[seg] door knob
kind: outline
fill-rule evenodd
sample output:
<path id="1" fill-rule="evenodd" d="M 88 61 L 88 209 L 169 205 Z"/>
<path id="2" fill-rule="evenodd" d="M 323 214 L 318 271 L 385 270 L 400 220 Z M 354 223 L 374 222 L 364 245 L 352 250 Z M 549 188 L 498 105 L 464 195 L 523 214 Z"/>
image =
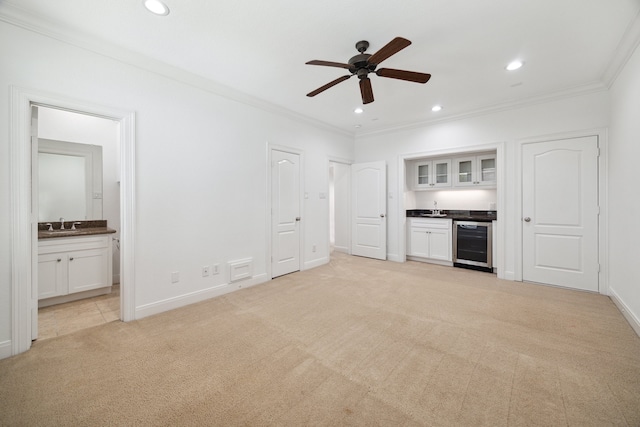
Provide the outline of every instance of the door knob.
<path id="1" fill-rule="evenodd" d="M 380 214 L 380 217 L 383 218 L 385 217 L 385 214 Z"/>
<path id="2" fill-rule="evenodd" d="M 300 221 L 301 219 L 301 217 L 297 217 L 296 216 L 295 221 Z"/>
<path id="3" fill-rule="evenodd" d="M 531 218 L 529 217 L 525 217 L 524 220 L 526 222 L 530 222 L 531 220 Z"/>

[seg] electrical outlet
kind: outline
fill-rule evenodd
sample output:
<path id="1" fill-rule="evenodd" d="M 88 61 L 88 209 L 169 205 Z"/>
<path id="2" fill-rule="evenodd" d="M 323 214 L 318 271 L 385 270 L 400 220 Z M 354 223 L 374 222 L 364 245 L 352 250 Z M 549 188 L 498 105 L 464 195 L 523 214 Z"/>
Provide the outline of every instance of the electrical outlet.
<path id="1" fill-rule="evenodd" d="M 210 274 L 210 267 L 208 266 L 203 266 L 202 269 L 202 277 L 208 277 Z"/>
<path id="2" fill-rule="evenodd" d="M 175 283 L 179 282 L 179 272 L 177 271 L 171 273 L 171 282 L 173 283 Z"/>
<path id="3" fill-rule="evenodd" d="M 212 274 L 215 275 L 219 274 L 219 264 L 214 264 L 212 268 Z"/>

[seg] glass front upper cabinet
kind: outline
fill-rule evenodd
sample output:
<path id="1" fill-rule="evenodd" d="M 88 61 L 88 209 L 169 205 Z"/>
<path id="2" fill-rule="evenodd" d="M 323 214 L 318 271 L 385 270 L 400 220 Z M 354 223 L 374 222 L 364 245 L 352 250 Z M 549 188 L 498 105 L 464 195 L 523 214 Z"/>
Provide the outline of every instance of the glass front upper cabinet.
<path id="1" fill-rule="evenodd" d="M 459 187 L 470 186 L 496 186 L 496 158 L 495 154 L 488 154 L 486 155 L 481 155 L 456 158 L 454 162 L 455 169 L 454 174 L 455 180 L 454 185 Z"/>
<path id="2" fill-rule="evenodd" d="M 424 189 L 446 187 L 451 187 L 451 159 L 440 159 L 441 160 L 418 161 L 415 166 L 415 177 L 414 186 L 419 189 Z"/>

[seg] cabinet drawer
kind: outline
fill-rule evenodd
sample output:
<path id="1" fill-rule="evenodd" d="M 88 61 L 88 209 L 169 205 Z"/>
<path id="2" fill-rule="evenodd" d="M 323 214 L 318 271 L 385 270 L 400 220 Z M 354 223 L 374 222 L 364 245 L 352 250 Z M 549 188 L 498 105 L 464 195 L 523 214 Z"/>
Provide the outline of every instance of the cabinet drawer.
<path id="1" fill-rule="evenodd" d="M 450 219 L 420 218 L 418 219 L 410 218 L 410 227 L 430 228 L 441 229 L 452 229 L 452 222 Z"/>
<path id="2" fill-rule="evenodd" d="M 40 255 L 60 252 L 79 251 L 91 249 L 99 249 L 109 247 L 110 240 L 110 236 L 104 235 L 99 236 L 60 238 L 43 239 L 38 242 L 39 251 L 38 252 Z"/>

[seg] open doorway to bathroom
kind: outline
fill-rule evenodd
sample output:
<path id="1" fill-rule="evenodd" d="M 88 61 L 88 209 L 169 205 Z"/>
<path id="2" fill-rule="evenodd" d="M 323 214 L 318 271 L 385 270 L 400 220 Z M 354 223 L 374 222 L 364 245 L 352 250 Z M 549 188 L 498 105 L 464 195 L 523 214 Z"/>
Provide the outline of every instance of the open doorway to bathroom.
<path id="1" fill-rule="evenodd" d="M 106 287 L 66 294 L 59 292 L 54 296 L 44 292 L 46 277 L 39 277 L 52 271 L 47 269 L 45 256 L 39 255 L 38 259 L 39 271 L 38 328 L 37 338 L 42 340 L 120 319 L 120 161 L 120 121 L 43 106 L 34 106 L 33 115 L 37 120 L 38 161 L 33 161 L 37 166 L 38 182 L 31 188 L 38 201 L 38 224 L 53 223 L 56 228 L 60 227 L 62 217 L 68 224 L 87 221 L 106 221 L 106 226 L 115 231 L 104 237 L 110 257 L 108 282 Z M 100 155 L 93 154 L 92 159 L 98 158 L 99 165 L 91 168 L 79 159 L 78 153 L 84 152 L 100 153 Z M 56 269 L 60 270 L 60 256 L 54 254 L 51 261 Z M 76 202 L 73 193 L 77 194 L 79 209 L 70 209 Z M 81 165 L 74 168 L 74 162 Z M 83 194 L 87 195 L 83 201 Z"/>

